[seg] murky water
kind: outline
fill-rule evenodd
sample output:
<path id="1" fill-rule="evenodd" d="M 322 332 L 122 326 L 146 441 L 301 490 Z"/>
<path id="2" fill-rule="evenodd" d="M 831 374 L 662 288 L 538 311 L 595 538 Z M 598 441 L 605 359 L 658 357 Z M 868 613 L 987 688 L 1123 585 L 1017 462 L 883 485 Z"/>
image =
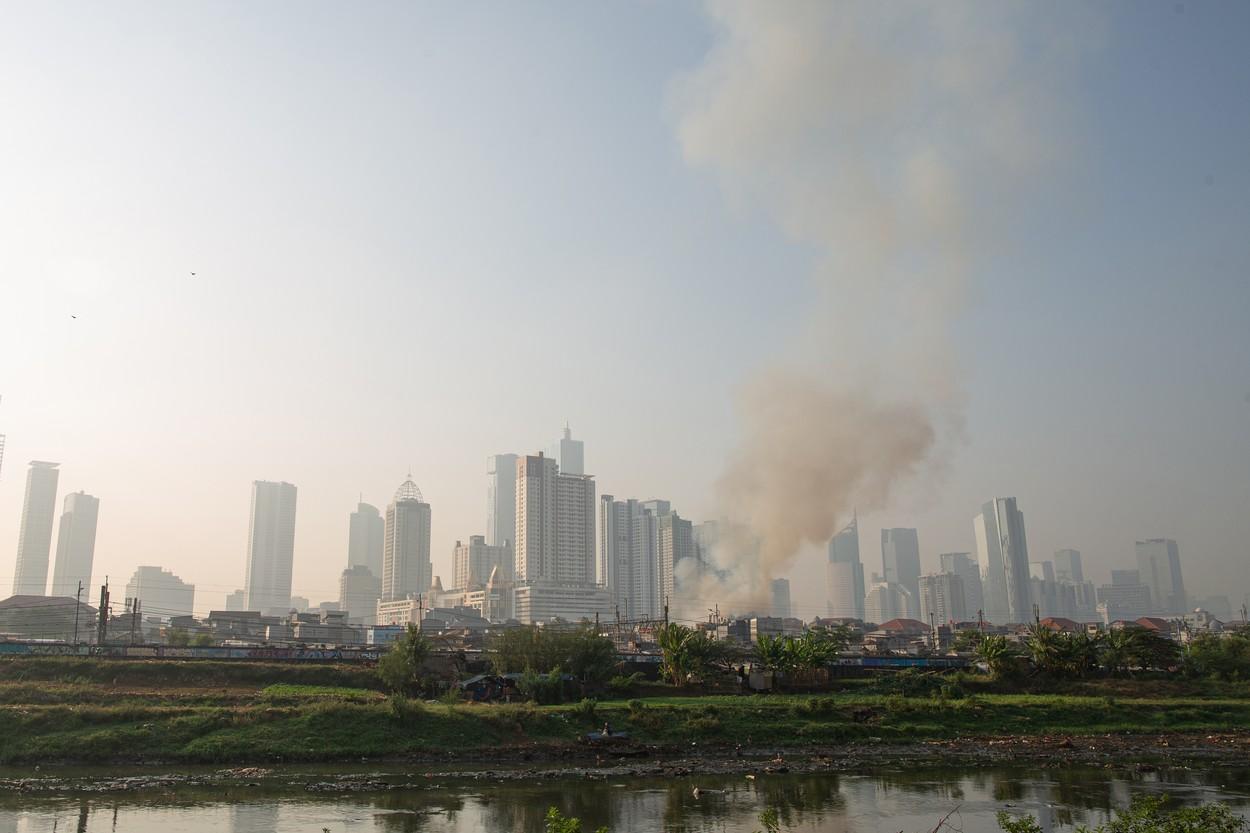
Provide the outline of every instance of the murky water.
<path id="1" fill-rule="evenodd" d="M 828 833 L 927 833 L 952 809 L 951 824 L 965 833 L 992 833 L 998 829 L 993 817 L 998 810 L 1033 813 L 1047 831 L 1071 831 L 1075 825 L 1102 822 L 1112 807 L 1125 806 L 1134 794 L 1166 792 L 1182 803 L 1224 801 L 1250 817 L 1250 769 L 1187 770 L 1178 768 L 1141 774 L 1084 769 L 1026 771 L 1001 769 L 884 772 L 861 775 L 761 775 L 755 780 L 731 776 L 593 781 L 550 778 L 494 783 L 468 780 L 380 792 L 317 795 L 289 785 L 173 787 L 117 792 L 68 791 L 55 795 L 0 792 L 0 833 L 154 833 L 170 831 L 193 833 L 340 833 L 346 831 L 389 833 L 468 833 L 472 831 L 542 831 L 545 810 L 554 805 L 583 820 L 587 832 L 605 824 L 614 833 L 669 831 L 676 833 L 747 833 L 758 829 L 761 810 L 775 808 L 786 830 Z M 391 769 L 387 778 L 420 782 L 424 774 Z"/>

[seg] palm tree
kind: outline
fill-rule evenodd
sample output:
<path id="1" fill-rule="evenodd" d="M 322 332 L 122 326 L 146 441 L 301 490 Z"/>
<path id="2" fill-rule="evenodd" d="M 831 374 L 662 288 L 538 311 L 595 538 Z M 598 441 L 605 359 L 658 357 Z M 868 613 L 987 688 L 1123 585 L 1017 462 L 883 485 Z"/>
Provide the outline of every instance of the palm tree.
<path id="1" fill-rule="evenodd" d="M 1116 676 L 1123 672 L 1127 672 L 1135 661 L 1137 651 L 1138 633 L 1143 629 L 1132 627 L 1127 627 L 1110 630 L 1102 641 L 1102 647 L 1100 657 L 1101 664 L 1112 676 Z"/>
<path id="2" fill-rule="evenodd" d="M 1049 675 L 1055 675 L 1063 672 L 1063 637 L 1048 627 L 1039 623 L 1030 627 L 1028 636 L 1025 644 L 1036 670 Z"/>
<path id="3" fill-rule="evenodd" d="M 976 658 L 985 664 L 992 676 L 997 677 L 1007 676 L 1016 670 L 1016 652 L 1005 637 L 1000 635 L 991 635 L 983 637 L 975 649 Z"/>

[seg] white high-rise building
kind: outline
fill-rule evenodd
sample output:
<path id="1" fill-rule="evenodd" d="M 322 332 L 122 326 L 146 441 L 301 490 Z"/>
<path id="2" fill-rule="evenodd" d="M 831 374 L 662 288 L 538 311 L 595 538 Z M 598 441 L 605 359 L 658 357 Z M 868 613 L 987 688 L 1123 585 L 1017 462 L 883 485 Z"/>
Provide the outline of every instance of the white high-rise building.
<path id="1" fill-rule="evenodd" d="M 979 612 L 984 612 L 984 601 L 982 593 L 982 582 L 980 569 L 976 560 L 971 553 L 956 552 L 939 554 L 941 572 L 958 576 L 962 580 L 966 620 L 970 621 L 976 617 Z"/>
<path id="2" fill-rule="evenodd" d="M 1136 558 L 1141 582 L 1150 588 L 1151 598 L 1157 612 L 1170 615 L 1180 615 L 1189 611 L 1176 540 L 1169 539 L 1151 539 L 1136 542 Z"/>
<path id="3" fill-rule="evenodd" d="M 612 597 L 616 612 L 625 620 L 659 617 L 661 608 L 658 544 L 658 518 L 642 502 L 632 499 L 617 502 L 611 494 L 600 497 L 601 510 L 599 560 L 599 581 Z"/>
<path id="4" fill-rule="evenodd" d="M 900 584 L 908 589 L 913 607 L 907 614 L 909 618 L 917 618 L 920 612 L 918 607 L 919 583 L 921 572 L 917 530 L 913 528 L 881 529 L 881 544 L 883 576 L 887 583 Z"/>
<path id="5" fill-rule="evenodd" d="M 827 612 L 830 617 L 861 619 L 865 618 L 865 587 L 863 566 L 860 557 L 857 518 L 853 516 L 852 521 L 829 540 L 828 549 L 827 572 Z"/>
<path id="6" fill-rule="evenodd" d="M 515 576 L 518 582 L 556 579 L 558 575 L 556 563 L 557 503 L 556 483 L 559 469 L 555 459 L 541 455 L 518 457 L 516 483 Z"/>
<path id="7" fill-rule="evenodd" d="M 356 511 L 350 515 L 349 526 L 348 567 L 365 566 L 376 577 L 380 577 L 382 572 L 385 532 L 385 523 L 377 507 L 360 501 Z"/>
<path id="8" fill-rule="evenodd" d="M 517 454 L 498 454 L 488 458 L 488 480 L 486 542 L 489 546 L 503 546 L 514 541 L 516 530 L 516 492 Z"/>
<path id="9" fill-rule="evenodd" d="M 456 540 L 453 553 L 454 588 L 463 591 L 481 589 L 498 567 L 497 582 L 511 582 L 514 563 L 514 557 L 510 541 L 501 546 L 493 546 L 486 543 L 484 535 L 470 536 L 468 543 Z"/>
<path id="10" fill-rule="evenodd" d="M 585 474 L 584 451 L 584 442 L 572 439 L 570 427 L 566 424 L 562 438 L 550 447 L 548 455 L 555 459 L 561 473 L 573 475 L 581 475 Z"/>
<path id="11" fill-rule="evenodd" d="M 48 582 L 48 569 L 55 511 L 55 503 L 59 476 L 58 463 L 31 461 L 29 465 L 20 531 L 13 589 L 13 595 L 45 596 Z"/>
<path id="12" fill-rule="evenodd" d="M 986 618 L 994 624 L 1025 623 L 1033 620 L 1029 561 L 1023 515 L 1017 508 L 1016 498 L 997 498 L 984 504 L 981 513 L 973 518 L 978 560 L 982 573 Z"/>
<path id="13" fill-rule="evenodd" d="M 590 586 L 596 584 L 595 531 L 595 485 L 592 476 L 560 473 L 557 477 L 557 577 L 559 581 Z"/>
<path id="14" fill-rule="evenodd" d="M 290 483 L 280 482 L 254 481 L 253 485 L 248 553 L 245 578 L 245 609 L 269 615 L 285 615 L 290 610 L 293 565 L 297 488 Z"/>
<path id="15" fill-rule="evenodd" d="M 577 621 L 595 612 L 605 616 L 612 613 L 611 597 L 596 581 L 595 532 L 595 492 L 593 476 L 560 473 L 555 460 L 541 454 L 518 458 L 516 479 L 515 616 L 524 624 L 557 617 Z"/>
<path id="16" fill-rule="evenodd" d="M 695 547 L 692 522 L 682 518 L 675 512 L 669 511 L 659 517 L 657 525 L 658 533 L 657 555 L 659 566 L 660 603 L 670 603 L 676 593 L 680 592 L 697 580 L 699 570 Z"/>
<path id="17" fill-rule="evenodd" d="M 59 526 L 51 596 L 76 597 L 81 582 L 84 600 L 88 598 L 91 581 L 99 506 L 99 499 L 80 491 L 66 496 Z"/>
<path id="18" fill-rule="evenodd" d="M 153 616 L 166 619 L 178 616 L 189 616 L 193 614 L 195 586 L 184 582 L 173 573 L 158 566 L 140 566 L 135 571 L 125 589 L 126 598 L 141 600 L 141 613 L 146 616 Z"/>
<path id="19" fill-rule="evenodd" d="M 907 615 L 915 603 L 905 585 L 881 581 L 873 584 L 865 597 L 865 619 L 879 625 L 897 618 L 914 618 Z"/>
<path id="20" fill-rule="evenodd" d="M 387 602 L 404 600 L 411 595 L 427 594 L 432 582 L 431 543 L 432 508 L 425 500 L 410 475 L 398 488 L 386 511 L 382 582 L 382 601 Z"/>
<path id="21" fill-rule="evenodd" d="M 923 576 L 919 579 L 920 597 L 920 618 L 924 623 L 938 626 L 969 620 L 965 599 L 963 578 L 956 573 L 941 573 Z"/>

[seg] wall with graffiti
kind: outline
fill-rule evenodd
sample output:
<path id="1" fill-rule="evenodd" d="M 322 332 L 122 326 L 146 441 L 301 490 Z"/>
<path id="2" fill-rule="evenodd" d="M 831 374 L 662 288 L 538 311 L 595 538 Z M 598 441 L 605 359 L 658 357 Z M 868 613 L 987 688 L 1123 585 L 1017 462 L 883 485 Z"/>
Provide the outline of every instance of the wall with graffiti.
<path id="1" fill-rule="evenodd" d="M 0 655 L 61 656 L 73 656 L 130 659 L 188 659 L 341 662 L 376 662 L 380 652 L 374 648 L 242 647 L 224 646 L 180 647 L 160 645 L 103 646 L 32 642 L 5 642 L 0 642 Z"/>

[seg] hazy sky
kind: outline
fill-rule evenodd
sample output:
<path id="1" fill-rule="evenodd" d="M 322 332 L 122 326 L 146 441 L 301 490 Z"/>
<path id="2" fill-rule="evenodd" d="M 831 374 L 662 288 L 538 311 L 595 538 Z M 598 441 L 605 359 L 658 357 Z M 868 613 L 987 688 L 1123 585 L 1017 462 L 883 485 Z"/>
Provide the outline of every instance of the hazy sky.
<path id="1" fill-rule="evenodd" d="M 11 587 L 27 460 L 60 461 L 62 496 L 81 488 L 101 498 L 95 573 L 123 584 L 137 564 L 161 564 L 197 585 L 197 611 L 243 584 L 251 480 L 286 480 L 299 486 L 294 593 L 333 600 L 346 558 L 347 522 L 358 496 L 383 507 L 409 470 L 433 508 L 434 573 L 449 579 L 452 542 L 485 532 L 486 455 L 544 449 L 569 421 L 602 494 L 665 499 L 697 522 L 718 512 L 712 489 L 738 436 L 733 396 L 748 375 L 790 347 L 814 305 L 816 254 L 749 198 L 735 200 L 715 171 L 690 162 L 679 137 L 682 84 L 726 37 L 702 4 L 3 3 L 0 10 L 0 428 L 8 438 L 0 484 L 0 597 Z M 1095 581 L 1132 562 L 1135 537 L 1177 538 L 1190 591 L 1242 597 L 1250 588 L 1250 202 L 1250 4 L 1170 2 L 1099 3 L 1090 15 L 1059 22 L 1083 45 L 1060 79 L 1025 78 L 1062 96 L 1057 156 L 1001 216 L 970 218 L 995 232 L 970 275 L 969 301 L 953 321 L 965 430 L 940 468 L 909 481 L 887 510 L 860 517 L 866 572 L 880 571 L 879 527 L 918 526 L 924 567 L 937 568 L 937 552 L 973 549 L 972 514 L 992 495 L 1018 497 L 1034 561 L 1063 546 L 1081 549 Z M 805 551 L 790 572 L 799 614 L 823 612 L 823 554 Z M 883 313 L 861 325 L 889 347 L 902 320 Z"/>

